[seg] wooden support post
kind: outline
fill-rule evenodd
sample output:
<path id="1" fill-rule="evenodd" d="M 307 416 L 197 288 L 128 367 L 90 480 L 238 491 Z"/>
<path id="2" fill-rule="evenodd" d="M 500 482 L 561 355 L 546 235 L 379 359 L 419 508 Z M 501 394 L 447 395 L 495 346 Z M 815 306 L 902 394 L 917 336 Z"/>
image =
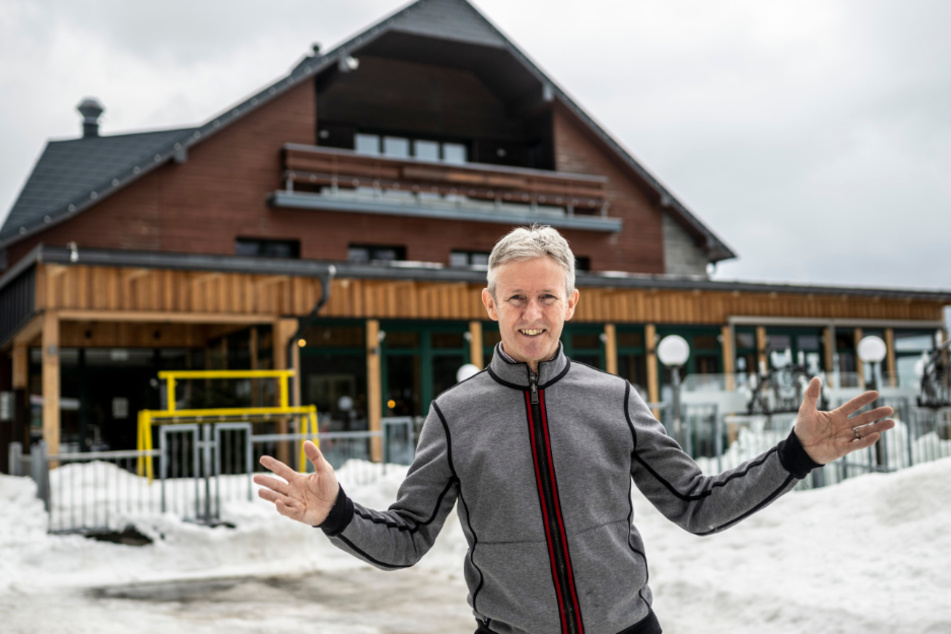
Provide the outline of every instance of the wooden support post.
<path id="1" fill-rule="evenodd" d="M 896 387 L 898 382 L 897 369 L 894 342 L 894 328 L 885 328 L 886 358 L 886 370 L 888 374 L 888 385 L 891 387 Z"/>
<path id="2" fill-rule="evenodd" d="M 725 378 L 725 382 L 724 387 L 727 392 L 733 392 L 735 389 L 735 372 L 734 368 L 735 358 L 733 340 L 733 329 L 729 326 L 723 326 L 721 329 L 721 346 L 723 362 L 723 370 Z"/>
<path id="3" fill-rule="evenodd" d="M 43 397 L 42 420 L 43 438 L 46 442 L 48 454 L 58 454 L 60 449 L 60 384 L 61 386 L 59 339 L 59 322 L 58 315 L 53 311 L 48 311 L 44 314 L 42 334 L 42 379 Z M 51 463 L 51 467 L 57 466 Z"/>
<path id="4" fill-rule="evenodd" d="M 296 319 L 278 319 L 273 324 L 273 333 L 272 337 L 274 369 L 283 370 L 289 369 L 289 362 L 293 359 L 288 357 L 288 345 L 298 326 Z M 277 458 L 286 464 L 291 464 L 290 446 L 286 442 L 278 443 L 276 450 Z M 288 421 L 285 417 L 277 420 L 276 433 L 281 434 L 288 434 Z M 294 367 L 299 372 L 299 368 Z"/>
<path id="5" fill-rule="evenodd" d="M 250 328 L 249 342 L 250 366 L 251 370 L 259 370 L 258 348 L 259 346 L 258 337 L 258 328 L 254 326 Z M 251 378 L 252 403 L 252 407 L 259 407 L 261 404 L 259 378 Z"/>
<path id="6" fill-rule="evenodd" d="M 482 325 L 480 321 L 469 321 L 469 330 L 470 362 L 481 370 L 484 369 L 483 340 Z"/>
<path id="7" fill-rule="evenodd" d="M 859 343 L 863 337 L 863 330 L 860 328 L 854 328 L 854 343 L 856 351 L 856 366 L 858 382 L 858 386 L 860 390 L 866 390 L 866 379 L 864 371 L 864 363 L 858 356 L 857 352 Z"/>
<path id="8" fill-rule="evenodd" d="M 12 368 L 13 372 L 12 381 L 12 388 L 15 390 L 26 389 L 28 386 L 28 362 L 29 358 L 28 351 L 28 345 L 24 342 L 15 342 L 13 346 L 12 357 Z"/>
<path id="9" fill-rule="evenodd" d="M 827 385 L 834 388 L 835 364 L 835 327 L 829 326 L 824 329 L 824 342 L 825 364 L 825 369 L 827 377 Z"/>
<path id="10" fill-rule="evenodd" d="M 756 333 L 757 357 L 758 366 L 757 371 L 758 374 L 763 374 L 768 371 L 769 367 L 767 351 L 768 345 L 767 335 L 765 326 L 756 326 Z"/>
<path id="11" fill-rule="evenodd" d="M 381 354 L 379 336 L 379 321 L 371 319 L 366 322 L 367 387 L 367 395 L 368 401 L 367 408 L 369 432 L 380 431 L 382 427 L 382 392 L 381 369 Z M 380 462 L 383 456 L 382 443 L 377 437 L 371 441 L 371 461 Z"/>
<path id="12" fill-rule="evenodd" d="M 618 372 L 617 340 L 615 324 L 605 324 L 604 329 L 604 338 L 606 371 L 617 376 Z"/>
<path id="13" fill-rule="evenodd" d="M 648 323 L 645 327 L 646 371 L 647 369 L 648 397 L 651 403 L 659 403 L 660 395 L 656 348 L 656 326 Z M 659 410 L 653 410 L 655 418 L 660 419 Z"/>

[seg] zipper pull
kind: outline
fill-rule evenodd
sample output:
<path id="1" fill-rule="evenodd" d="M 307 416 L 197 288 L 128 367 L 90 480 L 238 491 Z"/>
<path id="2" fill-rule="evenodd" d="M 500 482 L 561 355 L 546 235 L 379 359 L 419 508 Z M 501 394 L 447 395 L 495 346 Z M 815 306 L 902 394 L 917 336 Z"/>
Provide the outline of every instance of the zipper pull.
<path id="1" fill-rule="evenodd" d="M 539 403 L 538 389 L 537 382 L 537 377 L 531 375 L 530 380 L 531 398 L 531 402 L 533 405 Z"/>

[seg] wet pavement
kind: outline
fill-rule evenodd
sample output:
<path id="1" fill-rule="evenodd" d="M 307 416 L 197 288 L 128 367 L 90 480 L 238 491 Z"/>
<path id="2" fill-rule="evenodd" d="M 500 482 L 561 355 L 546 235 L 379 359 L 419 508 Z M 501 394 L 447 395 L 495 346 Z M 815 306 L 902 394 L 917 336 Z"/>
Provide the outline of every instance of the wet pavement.
<path id="1" fill-rule="evenodd" d="M 319 572 L 297 577 L 240 578 L 119 585 L 73 593 L 25 594 L 13 601 L 11 596 L 0 597 L 0 613 L 8 613 L 7 607 L 14 607 L 1 629 L 5 632 L 51 634 L 55 633 L 168 632 L 213 633 L 315 632 L 333 634 L 423 634 L 472 633 L 476 626 L 467 602 L 464 581 L 438 573 L 414 569 L 392 572 L 362 568 L 332 573 Z"/>

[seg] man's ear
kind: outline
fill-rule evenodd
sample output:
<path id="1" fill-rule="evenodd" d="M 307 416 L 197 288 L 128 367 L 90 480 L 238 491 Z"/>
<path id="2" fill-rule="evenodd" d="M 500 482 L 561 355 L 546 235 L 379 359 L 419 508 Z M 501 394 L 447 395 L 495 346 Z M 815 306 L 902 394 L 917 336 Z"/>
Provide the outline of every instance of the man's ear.
<path id="1" fill-rule="evenodd" d="M 580 295 L 579 291 L 575 289 L 568 298 L 567 305 L 566 315 L 565 320 L 570 320 L 573 316 L 576 306 L 579 300 Z"/>
<path id="2" fill-rule="evenodd" d="M 482 300 L 487 310 L 489 317 L 494 321 L 498 321 L 498 313 L 495 301 L 488 289 L 486 287 L 482 292 Z"/>

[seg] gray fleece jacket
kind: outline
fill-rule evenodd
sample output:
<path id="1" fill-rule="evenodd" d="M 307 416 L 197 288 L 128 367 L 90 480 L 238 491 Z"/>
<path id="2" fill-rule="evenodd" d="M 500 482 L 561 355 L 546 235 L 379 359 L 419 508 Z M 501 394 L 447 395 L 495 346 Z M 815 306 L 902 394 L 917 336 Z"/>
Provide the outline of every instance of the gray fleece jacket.
<path id="1" fill-rule="evenodd" d="M 499 634 L 573 632 L 616 634 L 652 615 L 645 547 L 632 519 L 631 480 L 664 516 L 694 534 L 707 535 L 728 528 L 786 493 L 815 466 L 794 434 L 754 460 L 717 476 L 707 477 L 668 435 L 627 380 L 567 359 L 560 349 L 552 360 L 540 363 L 537 379 L 524 363 L 507 363 L 497 351 L 488 368 L 436 397 L 423 427 L 416 456 L 395 502 L 386 512 L 371 510 L 349 499 L 342 490 L 328 519 L 321 526 L 336 546 L 384 570 L 411 567 L 429 550 L 454 503 L 469 547 L 463 568 L 473 614 L 488 628 Z"/>

